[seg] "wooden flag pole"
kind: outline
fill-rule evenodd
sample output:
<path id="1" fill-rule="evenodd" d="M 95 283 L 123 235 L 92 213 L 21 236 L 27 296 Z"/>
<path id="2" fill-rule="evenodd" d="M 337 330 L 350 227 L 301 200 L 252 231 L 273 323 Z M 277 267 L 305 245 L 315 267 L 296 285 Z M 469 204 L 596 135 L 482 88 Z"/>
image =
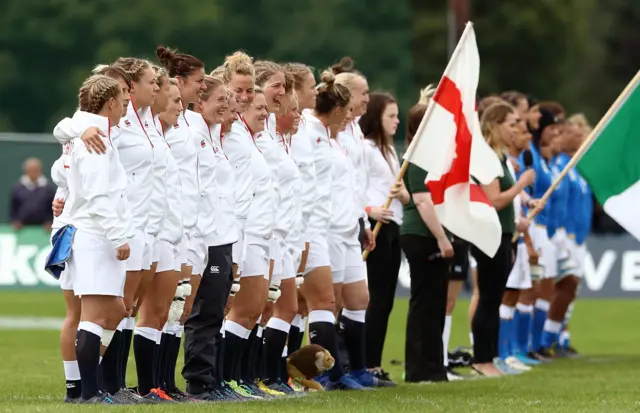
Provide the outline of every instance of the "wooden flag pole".
<path id="1" fill-rule="evenodd" d="M 394 186 L 401 182 L 409 165 L 409 160 L 412 157 L 417 145 L 417 140 L 414 140 L 409 146 L 405 154 L 405 158 L 395 182 Z M 427 121 L 434 109 L 435 105 L 435 101 L 430 99 L 428 106 L 416 132 L 414 137 L 420 137 L 426 125 Z M 460 45 L 467 34 L 469 29 L 472 27 L 472 23 L 468 22 L 462 35 L 445 69 L 444 74 L 448 73 L 449 67 L 461 50 Z M 375 240 L 383 224 L 380 220 L 375 225 L 373 232 L 373 237 Z M 385 210 L 389 208 L 393 199 L 389 195 L 384 205 Z M 363 262 L 364 260 L 365 262 L 370 252 L 369 250 L 365 250 L 362 255 Z"/>
<path id="2" fill-rule="evenodd" d="M 561 172 L 556 178 L 540 200 L 541 204 L 545 203 L 562 180 L 569 172 L 580 160 L 596 139 L 618 109 L 624 102 L 636 84 L 640 83 L 640 69 L 631 81 L 627 85 L 608 110 L 581 145 L 573 156 Z M 527 218 L 531 221 L 541 210 L 536 208 L 529 211 Z M 519 234 L 515 233 L 512 242 L 516 240 Z"/>

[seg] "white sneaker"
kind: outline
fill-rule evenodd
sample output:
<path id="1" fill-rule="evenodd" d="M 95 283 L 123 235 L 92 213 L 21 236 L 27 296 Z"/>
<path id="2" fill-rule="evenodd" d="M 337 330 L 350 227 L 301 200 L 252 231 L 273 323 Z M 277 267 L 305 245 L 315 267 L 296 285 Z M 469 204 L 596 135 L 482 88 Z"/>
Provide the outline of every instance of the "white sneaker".
<path id="1" fill-rule="evenodd" d="M 519 360 L 514 356 L 510 356 L 506 358 L 505 362 L 512 368 L 518 370 L 524 371 L 528 371 L 532 370 L 532 367 L 526 365 Z"/>
<path id="2" fill-rule="evenodd" d="M 461 375 L 457 373 L 451 371 L 447 371 L 447 377 L 448 381 L 458 381 L 466 379 Z"/>

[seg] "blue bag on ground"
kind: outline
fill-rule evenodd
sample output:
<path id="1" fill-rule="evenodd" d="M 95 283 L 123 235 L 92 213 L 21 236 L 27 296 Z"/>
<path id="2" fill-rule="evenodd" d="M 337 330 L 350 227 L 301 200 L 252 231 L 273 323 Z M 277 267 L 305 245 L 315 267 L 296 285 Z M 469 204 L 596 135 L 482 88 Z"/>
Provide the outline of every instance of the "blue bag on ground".
<path id="1" fill-rule="evenodd" d="M 52 249 L 45 262 L 45 270 L 55 278 L 58 280 L 62 272 L 65 268 L 66 264 L 70 257 L 73 238 L 76 231 L 75 226 L 67 225 L 57 231 L 52 238 Z"/>

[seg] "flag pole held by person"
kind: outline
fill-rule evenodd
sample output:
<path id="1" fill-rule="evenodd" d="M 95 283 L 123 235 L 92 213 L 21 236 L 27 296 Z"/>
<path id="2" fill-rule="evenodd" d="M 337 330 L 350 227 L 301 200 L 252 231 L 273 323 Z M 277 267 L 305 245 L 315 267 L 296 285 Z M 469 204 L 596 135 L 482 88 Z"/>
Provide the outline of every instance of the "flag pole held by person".
<path id="1" fill-rule="evenodd" d="M 479 60 L 472 23 L 469 22 L 466 27 L 455 50 L 452 55 L 433 99 L 430 100 L 423 118 L 412 142 L 403 156 L 404 160 L 395 184 L 400 183 L 410 163 L 414 163 L 428 171 L 433 179 L 439 179 L 449 171 L 452 165 L 457 145 L 455 137 L 462 127 L 458 128 L 457 117 L 472 119 L 468 124 L 463 120 L 464 126 L 473 137 L 473 147 L 470 155 L 472 174 L 482 183 L 488 183 L 501 174 L 500 163 L 479 133 L 479 124 L 475 110 L 475 91 L 477 86 L 479 71 Z M 439 102 L 438 97 L 448 100 L 451 86 L 456 89 L 460 99 L 454 102 Z M 379 221 L 372 232 L 376 238 L 383 222 Z M 448 103 L 458 105 L 454 110 L 459 113 L 451 113 Z M 391 204 L 392 198 L 388 197 L 385 208 Z M 368 257 L 368 251 L 363 252 L 363 261 Z M 460 88 L 465 90 L 464 96 L 461 96 Z M 446 135 L 450 135 L 448 139 L 439 139 Z M 475 67 L 467 67 L 468 63 Z M 460 98 L 465 99 L 464 104 Z M 464 116 L 465 111 L 469 116 Z M 451 78 L 456 79 L 452 83 Z"/>
<path id="2" fill-rule="evenodd" d="M 631 133 L 635 133 L 636 141 L 640 130 L 640 122 L 634 109 L 640 109 L 640 71 L 638 71 L 582 144 L 539 201 L 538 205 L 528 213 L 527 219 L 533 219 L 540 211 L 557 186 L 573 167 L 577 166 L 583 176 L 590 185 L 598 201 L 602 203 L 606 212 L 635 237 L 640 240 L 640 225 L 636 216 L 635 223 L 633 215 L 634 204 L 632 200 L 640 200 L 640 164 L 637 160 L 637 152 L 632 150 L 639 145 L 630 148 L 626 145 L 633 142 L 625 138 Z M 631 167 L 629 174 L 625 169 L 626 176 L 618 181 L 615 187 L 622 185 L 617 192 L 610 183 L 616 180 L 610 173 Z M 598 141 L 599 137 L 606 135 L 606 140 Z M 597 143 L 598 147 L 594 151 L 588 152 Z M 631 209 L 625 208 L 622 204 L 631 205 Z M 606 177 L 605 182 L 597 177 Z M 589 156 L 583 160 L 587 152 Z M 619 162 L 611 163 L 612 159 Z M 629 122 L 636 122 L 632 126 Z M 630 178 L 630 182 L 623 178 Z M 607 168 L 608 163 L 612 168 Z M 598 181 L 603 182 L 599 186 Z"/>

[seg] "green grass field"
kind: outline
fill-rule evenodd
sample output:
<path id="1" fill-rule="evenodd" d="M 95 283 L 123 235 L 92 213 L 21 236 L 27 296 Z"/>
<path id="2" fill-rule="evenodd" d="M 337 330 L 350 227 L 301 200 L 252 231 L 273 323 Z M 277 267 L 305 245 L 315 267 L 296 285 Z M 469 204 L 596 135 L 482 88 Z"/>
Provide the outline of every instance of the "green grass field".
<path id="1" fill-rule="evenodd" d="M 640 313 L 640 301 L 584 300 L 578 302 L 572 323 L 573 342 L 586 356 L 577 360 L 560 360 L 520 376 L 495 379 L 478 379 L 451 383 L 420 385 L 401 385 L 394 389 L 357 393 L 338 392 L 314 394 L 304 398 L 244 403 L 159 406 L 68 406 L 61 402 L 64 395 L 63 371 L 58 348 L 58 332 L 53 330 L 22 330 L 3 328 L 0 333 L 0 412 L 70 412 L 116 410 L 135 412 L 181 412 L 185 411 L 248 412 L 309 412 L 333 410 L 343 412 L 421 412 L 425 411 L 450 412 L 597 412 L 608 411 L 623 412 L 640 411 L 640 357 L 638 353 L 640 337 L 635 316 Z M 64 309 L 61 294 L 40 292 L 0 292 L 0 318 L 23 316 L 34 317 L 63 317 Z M 401 367 L 390 364 L 391 360 L 403 360 L 404 334 L 407 301 L 398 299 L 392 318 L 385 351 L 385 367 L 397 381 L 402 375 Z M 451 346 L 468 345 L 468 330 L 466 318 L 467 302 L 461 301 L 454 316 Z M 130 374 L 129 385 L 136 381 Z M 132 365 L 128 372 L 135 373 Z"/>

